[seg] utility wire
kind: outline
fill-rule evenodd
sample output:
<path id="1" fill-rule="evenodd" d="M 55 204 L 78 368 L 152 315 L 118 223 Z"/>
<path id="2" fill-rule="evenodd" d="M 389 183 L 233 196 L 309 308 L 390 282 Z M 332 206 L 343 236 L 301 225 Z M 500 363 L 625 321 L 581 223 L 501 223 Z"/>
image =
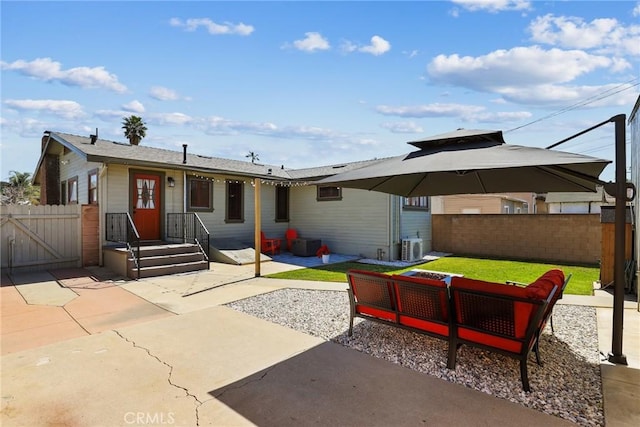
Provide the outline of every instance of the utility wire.
<path id="1" fill-rule="evenodd" d="M 587 105 L 614 95 L 640 85 L 640 81 L 634 84 L 630 84 L 640 79 L 637 77 L 626 82 L 592 96 L 584 100 L 571 105 L 558 111 L 554 112 L 535 120 L 520 126 L 505 131 L 504 133 L 515 131 L 550 118 Z M 623 89 L 615 90 L 621 87 Z M 614 91 L 616 92 L 608 93 Z"/>

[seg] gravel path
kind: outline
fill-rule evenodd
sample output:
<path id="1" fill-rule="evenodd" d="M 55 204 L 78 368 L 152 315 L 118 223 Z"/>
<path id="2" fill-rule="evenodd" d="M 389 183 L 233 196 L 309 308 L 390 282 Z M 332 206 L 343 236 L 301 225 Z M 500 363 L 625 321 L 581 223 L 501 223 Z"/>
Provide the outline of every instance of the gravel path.
<path id="1" fill-rule="evenodd" d="M 524 392 L 521 387 L 518 360 L 464 345 L 459 349 L 455 371 L 447 369 L 447 343 L 442 340 L 361 319 L 356 319 L 352 338 L 347 336 L 349 317 L 349 304 L 346 292 L 288 289 L 284 289 L 227 304 L 234 309 L 378 357 L 409 368 L 547 413 L 586 426 L 604 426 L 603 405 L 595 307 L 557 305 L 554 309 L 554 335 L 548 326 L 541 337 L 540 347 L 543 366 L 538 366 L 532 354 L 528 364 L 531 393 Z"/>

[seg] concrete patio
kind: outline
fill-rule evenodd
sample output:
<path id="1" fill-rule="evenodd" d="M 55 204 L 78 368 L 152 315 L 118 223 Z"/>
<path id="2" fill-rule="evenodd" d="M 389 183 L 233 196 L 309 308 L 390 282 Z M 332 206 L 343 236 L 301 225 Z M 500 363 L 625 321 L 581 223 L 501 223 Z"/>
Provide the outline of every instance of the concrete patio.
<path id="1" fill-rule="evenodd" d="M 111 277 L 102 268 L 79 272 L 29 273 L 9 278 L 2 273 L 2 426 L 74 425 L 83 426 L 136 425 L 274 425 L 503 425 L 511 419 L 519 425 L 572 425 L 567 421 L 455 384 L 424 375 L 314 337 L 240 313 L 223 306 L 228 302 L 287 287 L 345 291 L 345 283 L 311 282 L 254 278 L 254 265 L 212 264 L 210 271 L 129 281 Z M 606 426 L 636 426 L 640 420 L 640 315 L 634 302 L 625 304 L 624 350 L 629 366 L 601 363 Z M 597 306 L 600 351 L 611 351 L 611 295 L 599 290 L 594 297 L 565 296 L 559 303 Z M 276 262 L 262 263 L 262 275 L 298 267 Z"/>

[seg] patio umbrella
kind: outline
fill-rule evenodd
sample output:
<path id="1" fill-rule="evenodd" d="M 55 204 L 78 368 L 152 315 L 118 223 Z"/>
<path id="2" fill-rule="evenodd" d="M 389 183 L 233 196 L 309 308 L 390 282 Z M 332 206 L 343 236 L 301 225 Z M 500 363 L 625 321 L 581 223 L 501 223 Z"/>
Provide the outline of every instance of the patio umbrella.
<path id="1" fill-rule="evenodd" d="M 377 191 L 409 197 L 416 196 L 510 192 L 555 192 L 596 191 L 596 186 L 604 183 L 597 178 L 610 161 L 587 156 L 546 149 L 506 144 L 500 131 L 470 130 L 460 129 L 456 131 L 408 143 L 420 149 L 405 155 L 384 159 L 372 165 L 338 174 L 321 180 L 317 183 Z"/>

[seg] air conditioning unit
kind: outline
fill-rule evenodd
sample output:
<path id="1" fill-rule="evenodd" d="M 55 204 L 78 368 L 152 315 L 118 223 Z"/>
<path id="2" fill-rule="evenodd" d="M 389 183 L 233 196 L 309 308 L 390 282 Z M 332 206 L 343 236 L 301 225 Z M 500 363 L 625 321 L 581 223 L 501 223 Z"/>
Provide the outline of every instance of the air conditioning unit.
<path id="1" fill-rule="evenodd" d="M 422 239 L 416 238 L 411 239 L 402 239 L 402 253 L 401 257 L 402 261 L 410 262 L 415 261 L 422 259 Z"/>

